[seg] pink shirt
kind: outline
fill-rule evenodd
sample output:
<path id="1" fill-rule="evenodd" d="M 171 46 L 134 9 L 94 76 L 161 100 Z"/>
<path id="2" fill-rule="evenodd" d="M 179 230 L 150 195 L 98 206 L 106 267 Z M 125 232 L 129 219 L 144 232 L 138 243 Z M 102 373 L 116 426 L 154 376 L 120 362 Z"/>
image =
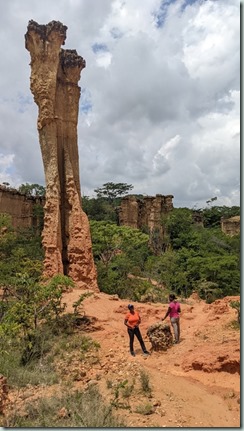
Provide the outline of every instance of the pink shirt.
<path id="1" fill-rule="evenodd" d="M 169 305 L 169 306 L 171 310 L 169 314 L 170 318 L 175 318 L 179 317 L 180 304 L 178 302 L 172 301 Z"/>

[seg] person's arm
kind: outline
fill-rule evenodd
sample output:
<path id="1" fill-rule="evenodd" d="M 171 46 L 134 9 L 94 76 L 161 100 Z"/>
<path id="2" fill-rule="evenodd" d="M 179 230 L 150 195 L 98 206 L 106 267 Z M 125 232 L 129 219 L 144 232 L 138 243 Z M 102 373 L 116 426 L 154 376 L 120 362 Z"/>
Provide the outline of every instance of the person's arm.
<path id="1" fill-rule="evenodd" d="M 138 321 L 136 325 L 135 324 L 135 328 L 139 327 L 140 322 L 141 324 L 141 319 L 139 313 L 138 315 Z"/>
<path id="2" fill-rule="evenodd" d="M 129 327 L 128 323 L 128 319 L 126 319 L 125 318 L 124 323 L 127 327 Z"/>
<path id="3" fill-rule="evenodd" d="M 166 313 L 164 318 L 161 319 L 162 321 L 165 320 L 170 313 L 171 309 L 171 307 L 168 307 L 168 309 Z"/>

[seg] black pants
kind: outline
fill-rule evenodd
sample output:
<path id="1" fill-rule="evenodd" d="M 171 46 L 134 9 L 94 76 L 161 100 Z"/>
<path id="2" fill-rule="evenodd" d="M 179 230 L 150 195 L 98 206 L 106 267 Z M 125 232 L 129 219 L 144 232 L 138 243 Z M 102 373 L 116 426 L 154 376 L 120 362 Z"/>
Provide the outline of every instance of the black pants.
<path id="1" fill-rule="evenodd" d="M 130 352 L 132 353 L 134 351 L 133 346 L 134 340 L 134 336 L 136 336 L 139 342 L 144 353 L 147 351 L 144 343 L 140 332 L 139 327 L 135 327 L 134 329 L 130 328 L 128 328 L 128 332 L 130 340 Z"/>

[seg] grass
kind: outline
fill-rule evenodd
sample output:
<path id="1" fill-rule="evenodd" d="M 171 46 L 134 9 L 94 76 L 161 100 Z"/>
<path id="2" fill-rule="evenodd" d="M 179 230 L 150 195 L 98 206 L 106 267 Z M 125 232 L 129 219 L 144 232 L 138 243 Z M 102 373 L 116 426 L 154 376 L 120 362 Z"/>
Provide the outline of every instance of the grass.
<path id="1" fill-rule="evenodd" d="M 17 410 L 13 410 L 13 413 L 9 416 L 4 418 L 2 425 L 4 427 L 18 428 L 19 427 L 46 427 L 50 428 L 77 427 L 91 428 L 108 427 L 126 427 L 126 424 L 121 422 L 113 413 L 111 405 L 106 404 L 100 393 L 98 392 L 97 388 L 91 387 L 87 391 L 68 393 L 61 397 L 42 398 L 38 402 L 34 402 L 26 405 L 26 413 L 20 415 Z"/>
<path id="2" fill-rule="evenodd" d="M 240 331 L 240 324 L 237 320 L 233 320 L 227 324 L 226 327 L 228 329 L 232 329 L 238 331 Z"/>
<path id="3" fill-rule="evenodd" d="M 124 399 L 125 398 L 129 398 L 133 393 L 135 382 L 134 378 L 131 384 L 127 384 L 123 389 L 122 387 L 121 394 Z"/>
<path id="4" fill-rule="evenodd" d="M 149 378 L 149 376 L 143 369 L 140 373 L 140 379 L 141 391 L 146 394 L 150 396 L 152 391 L 152 389 L 150 385 Z"/>
<path id="5" fill-rule="evenodd" d="M 11 387 L 23 387 L 27 385 L 38 385 L 43 384 L 50 385 L 54 384 L 58 382 L 58 377 L 53 366 L 49 364 L 38 361 L 24 366 L 20 366 L 21 354 L 18 350 L 10 350 L 7 352 L 1 352 L 0 359 L 0 374 L 4 375 L 7 379 L 8 383 Z"/>
<path id="6" fill-rule="evenodd" d="M 135 412 L 144 415 L 149 415 L 154 413 L 154 409 L 152 405 L 149 403 L 144 403 L 146 404 L 141 404 L 137 406 Z"/>
<path id="7" fill-rule="evenodd" d="M 23 344 L 21 339 L 1 339 L 0 346 L 0 373 L 6 377 L 9 385 L 13 388 L 19 388 L 28 385 L 51 385 L 59 382 L 62 377 L 60 374 L 61 369 L 55 365 L 63 359 L 67 364 L 72 362 L 75 356 L 79 361 L 83 361 L 90 352 L 96 355 L 99 348 L 99 343 L 95 342 L 89 337 L 79 331 L 68 334 L 66 332 L 57 334 L 55 330 L 54 334 L 49 326 L 43 326 L 36 334 L 30 349 L 27 343 Z M 88 360 L 94 363 L 98 361 L 97 357 L 93 357 Z M 28 355 L 28 361 L 22 359 Z"/>

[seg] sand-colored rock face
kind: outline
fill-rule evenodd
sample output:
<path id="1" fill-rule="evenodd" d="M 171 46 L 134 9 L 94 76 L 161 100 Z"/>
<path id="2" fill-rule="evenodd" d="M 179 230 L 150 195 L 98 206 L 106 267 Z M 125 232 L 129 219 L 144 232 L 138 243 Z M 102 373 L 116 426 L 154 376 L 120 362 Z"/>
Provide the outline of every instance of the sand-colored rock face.
<path id="1" fill-rule="evenodd" d="M 58 273 L 64 274 L 69 276 L 82 287 L 98 290 L 96 270 L 93 259 L 89 224 L 86 214 L 82 211 L 79 175 L 79 161 L 77 139 L 77 129 L 80 89 L 78 83 L 82 69 L 85 67 L 85 60 L 74 50 L 64 50 L 60 47 L 65 43 L 67 27 L 58 21 L 53 21 L 46 25 L 41 25 L 31 20 L 28 25 L 25 37 L 25 45 L 31 56 L 31 70 L 30 87 L 39 110 L 37 125 L 44 167 L 46 184 L 46 196 L 43 238 L 43 245 L 45 252 L 45 275 L 50 277 Z"/>
<path id="2" fill-rule="evenodd" d="M 15 189 L 10 189 L 0 184 L 0 213 L 9 215 L 11 222 L 12 226 L 15 228 L 37 227 L 40 223 L 40 218 L 35 212 L 35 208 L 43 205 L 43 198 L 34 196 L 28 196 L 21 193 Z"/>
<path id="3" fill-rule="evenodd" d="M 240 234 L 240 216 L 234 216 L 228 219 L 222 218 L 221 221 L 221 231 L 227 235 L 232 236 Z"/>
<path id="4" fill-rule="evenodd" d="M 164 241 L 165 233 L 165 229 L 162 223 L 162 216 L 169 213 L 173 210 L 173 195 L 162 195 L 158 194 L 155 196 L 148 196 L 140 199 L 132 195 L 127 196 L 122 199 L 119 211 L 119 224 L 129 226 L 133 228 L 141 229 L 147 227 L 150 237 L 150 244 L 155 253 L 160 253 L 168 248 Z M 156 233 L 157 242 L 154 237 Z"/>
<path id="5" fill-rule="evenodd" d="M 173 205 L 172 201 L 173 197 L 172 195 L 162 196 L 164 195 L 157 195 L 153 197 L 149 196 L 140 199 L 132 195 L 122 198 L 121 205 L 119 211 L 119 221 L 120 225 L 126 225 L 135 228 L 139 229 L 146 225 L 149 229 L 151 231 L 156 228 L 161 229 L 162 225 L 161 222 L 161 218 L 163 214 L 167 214 L 173 209 Z"/>

